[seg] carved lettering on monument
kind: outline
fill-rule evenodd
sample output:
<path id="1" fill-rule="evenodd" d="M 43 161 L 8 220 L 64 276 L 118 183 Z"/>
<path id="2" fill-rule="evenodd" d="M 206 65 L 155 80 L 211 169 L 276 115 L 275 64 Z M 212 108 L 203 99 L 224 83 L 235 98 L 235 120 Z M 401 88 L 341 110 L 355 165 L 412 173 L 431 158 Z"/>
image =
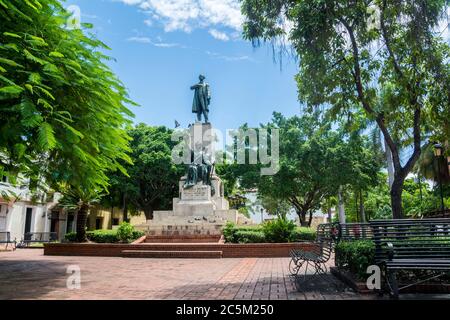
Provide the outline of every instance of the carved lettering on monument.
<path id="1" fill-rule="evenodd" d="M 197 185 L 191 188 L 182 190 L 182 200 L 209 200 L 209 192 L 210 187 L 206 185 Z"/>

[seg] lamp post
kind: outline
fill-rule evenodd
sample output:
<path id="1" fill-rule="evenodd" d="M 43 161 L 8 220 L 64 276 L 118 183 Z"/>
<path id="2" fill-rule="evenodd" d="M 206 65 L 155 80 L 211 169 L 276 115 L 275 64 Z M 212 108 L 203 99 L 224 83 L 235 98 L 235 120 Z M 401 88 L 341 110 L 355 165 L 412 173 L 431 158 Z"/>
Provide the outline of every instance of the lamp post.
<path id="1" fill-rule="evenodd" d="M 438 181 L 440 189 L 441 205 L 441 211 L 443 215 L 445 210 L 443 196 L 443 191 L 441 178 L 440 161 L 440 157 L 442 156 L 443 152 L 443 148 L 441 144 L 437 143 L 434 146 L 434 154 L 437 159 L 438 167 Z"/>

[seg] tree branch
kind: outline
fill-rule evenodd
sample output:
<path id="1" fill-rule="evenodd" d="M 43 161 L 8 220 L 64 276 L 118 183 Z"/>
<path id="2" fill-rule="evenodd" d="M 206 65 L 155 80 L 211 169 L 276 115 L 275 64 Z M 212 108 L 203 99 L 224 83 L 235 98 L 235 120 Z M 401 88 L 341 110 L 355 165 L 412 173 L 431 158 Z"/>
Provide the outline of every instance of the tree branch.
<path id="1" fill-rule="evenodd" d="M 380 8 L 380 25 L 382 33 L 383 38 L 388 52 L 389 56 L 393 63 L 395 72 L 397 73 L 400 78 L 404 78 L 404 75 L 402 70 L 401 69 L 397 59 L 394 54 L 391 45 L 389 36 L 386 28 L 385 19 L 385 12 L 386 4 L 387 0 L 383 0 L 382 6 Z"/>
<path id="2" fill-rule="evenodd" d="M 359 52 L 354 32 L 352 28 L 342 17 L 336 18 L 343 24 L 347 31 L 349 35 L 351 41 L 353 54 L 354 65 L 354 69 L 352 73 L 354 78 L 359 100 L 360 100 L 364 109 L 368 114 L 373 116 L 384 136 L 386 142 L 392 153 L 394 166 L 395 170 L 401 170 L 401 167 L 398 149 L 387 129 L 387 128 L 384 122 L 384 116 L 381 114 L 377 114 L 366 99 L 365 97 L 364 88 L 362 84 L 361 74 L 360 59 Z"/>

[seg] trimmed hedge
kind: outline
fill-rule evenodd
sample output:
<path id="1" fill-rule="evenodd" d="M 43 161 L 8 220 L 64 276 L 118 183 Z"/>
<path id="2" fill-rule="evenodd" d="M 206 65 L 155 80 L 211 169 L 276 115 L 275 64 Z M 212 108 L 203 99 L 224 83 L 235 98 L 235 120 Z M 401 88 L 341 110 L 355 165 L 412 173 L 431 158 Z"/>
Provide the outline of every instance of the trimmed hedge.
<path id="1" fill-rule="evenodd" d="M 76 232 L 69 232 L 71 233 L 66 233 L 65 236 L 65 241 L 68 242 L 75 242 L 76 240 L 76 234 L 77 236 Z"/>
<path id="2" fill-rule="evenodd" d="M 295 223 L 285 218 L 278 218 L 275 220 L 266 222 L 262 225 L 262 229 L 266 238 L 267 242 L 276 243 L 293 242 L 294 238 L 294 234 L 296 227 Z"/>
<path id="3" fill-rule="evenodd" d="M 110 243 L 127 242 L 131 242 L 145 235 L 145 233 L 141 231 L 135 230 L 133 226 L 126 223 L 122 223 L 117 230 L 101 230 L 87 231 L 86 234 L 87 240 L 98 243 Z M 70 242 L 76 242 L 76 233 L 72 232 L 65 235 L 65 241 Z"/>
<path id="4" fill-rule="evenodd" d="M 367 277 L 367 266 L 375 264 L 375 245 L 372 241 L 368 240 L 357 240 L 355 241 L 342 241 L 337 244 L 335 250 L 335 261 L 338 268 L 346 270 L 357 276 L 359 280 L 365 280 Z"/>
<path id="5" fill-rule="evenodd" d="M 239 243 L 262 243 L 266 242 L 265 236 L 263 232 L 259 231 L 251 230 L 237 230 L 235 234 L 235 238 L 238 244 Z"/>
<path id="6" fill-rule="evenodd" d="M 316 231 L 310 228 L 300 227 L 295 227 L 287 232 L 281 227 L 272 225 L 265 228 L 259 225 L 257 226 L 237 226 L 232 223 L 227 223 L 223 230 L 223 233 L 226 243 L 256 243 L 279 242 L 291 242 L 310 241 L 314 241 L 316 237 Z M 280 230 L 283 231 L 280 236 L 275 233 Z"/>
<path id="7" fill-rule="evenodd" d="M 88 240 L 98 243 L 115 243 L 119 242 L 119 239 L 117 235 L 117 231 L 115 230 L 96 230 L 94 231 L 90 231 L 86 232 L 86 237 L 87 235 Z"/>
<path id="8" fill-rule="evenodd" d="M 297 227 L 293 232 L 292 241 L 295 242 L 308 241 L 312 241 L 316 240 L 316 230 L 315 230 L 311 228 L 301 227 Z"/>

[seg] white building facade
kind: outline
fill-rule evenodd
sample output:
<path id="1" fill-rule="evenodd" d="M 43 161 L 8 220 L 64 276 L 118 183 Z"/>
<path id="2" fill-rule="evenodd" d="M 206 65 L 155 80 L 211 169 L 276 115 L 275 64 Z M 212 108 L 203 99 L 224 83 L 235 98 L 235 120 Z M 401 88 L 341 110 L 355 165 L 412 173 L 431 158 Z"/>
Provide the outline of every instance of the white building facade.
<path id="1" fill-rule="evenodd" d="M 11 239 L 16 239 L 18 242 L 24 239 L 24 234 L 30 232 L 56 232 L 58 240 L 62 240 L 67 232 L 75 231 L 76 225 L 76 214 L 66 212 L 58 206 L 58 201 L 60 197 L 60 193 L 55 193 L 50 196 L 44 194 L 38 195 L 31 193 L 26 182 L 16 186 L 10 184 L 4 176 L 0 182 L 0 231 L 6 231 L 11 233 Z"/>

